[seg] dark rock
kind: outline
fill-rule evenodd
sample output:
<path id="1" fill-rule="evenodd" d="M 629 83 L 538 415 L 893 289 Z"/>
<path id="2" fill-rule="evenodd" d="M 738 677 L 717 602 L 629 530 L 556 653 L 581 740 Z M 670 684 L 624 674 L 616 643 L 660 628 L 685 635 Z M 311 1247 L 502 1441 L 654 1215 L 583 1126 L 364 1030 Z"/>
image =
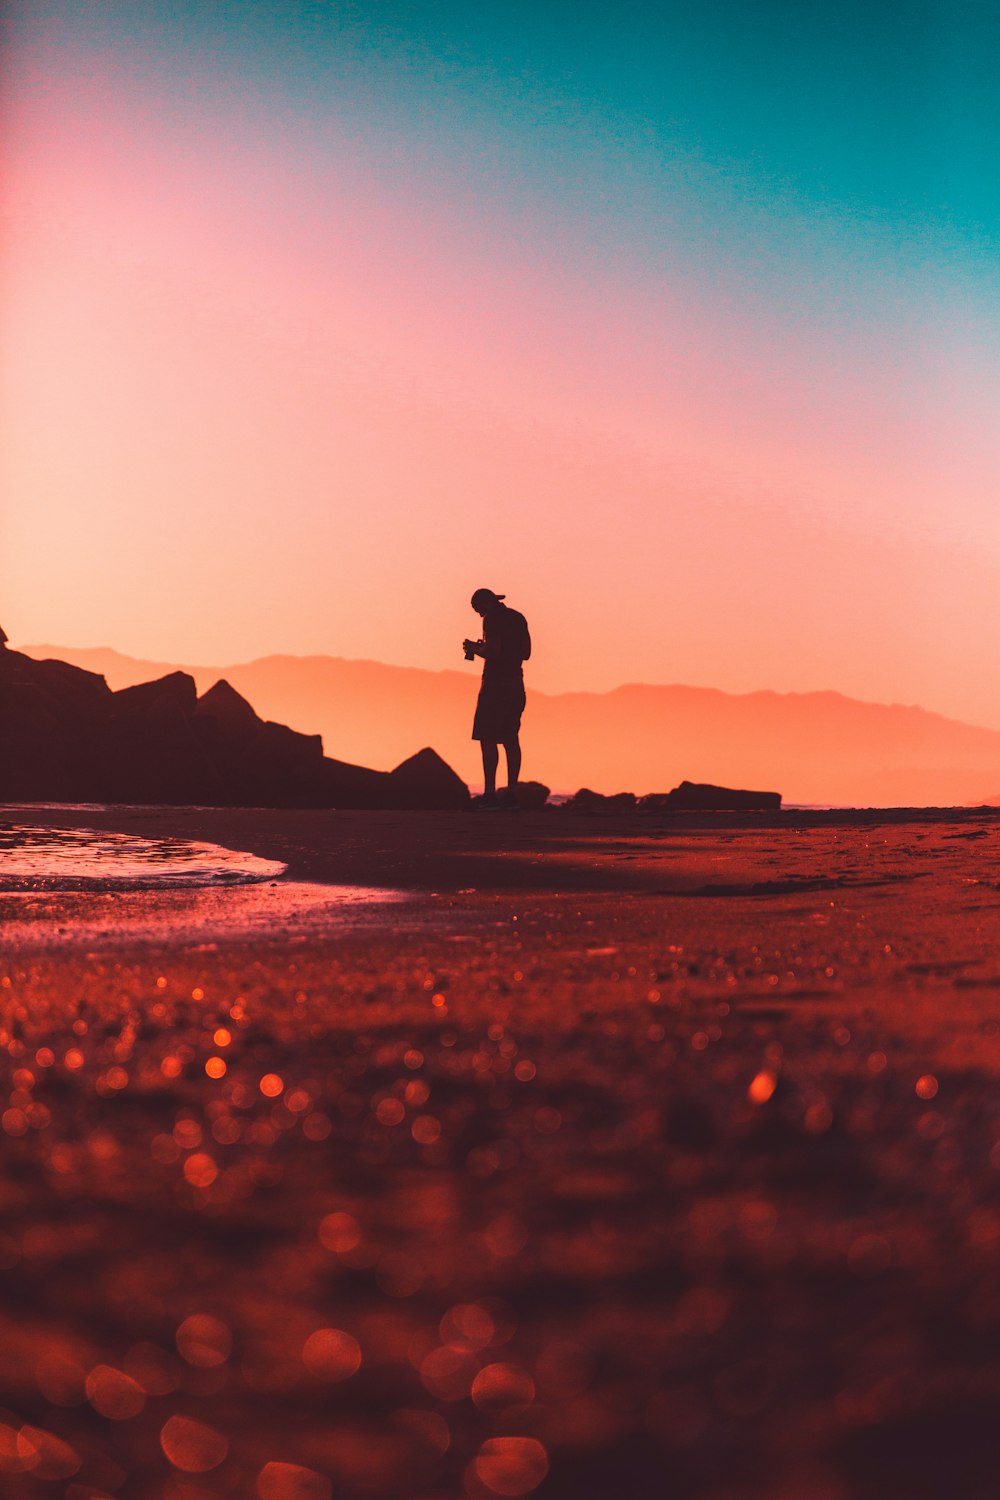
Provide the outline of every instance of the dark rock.
<path id="1" fill-rule="evenodd" d="M 250 703 L 223 680 L 198 699 L 194 679 L 183 671 L 112 693 L 102 677 L 58 661 L 38 661 L 3 647 L 0 651 L 0 800 L 79 801 L 284 807 L 439 808 L 463 806 L 468 800 L 467 788 L 433 751 L 425 749 L 389 774 L 324 758 L 321 736 L 302 734 L 284 725 L 261 720 Z"/>
<path id="2" fill-rule="evenodd" d="M 668 810 L 776 810 L 781 808 L 781 794 L 776 792 L 733 789 L 707 784 L 697 784 L 686 780 L 667 794 L 651 794 L 642 798 L 639 804 L 640 808 L 647 811 Z"/>
<path id="3" fill-rule="evenodd" d="M 620 812 L 632 810 L 636 805 L 636 796 L 629 792 L 607 795 L 595 792 L 588 788 L 581 788 L 563 805 L 570 810 L 580 812 Z"/>
<path id="4" fill-rule="evenodd" d="M 245 731 L 252 726 L 260 726 L 263 722 L 256 713 L 251 704 L 223 678 L 197 700 L 196 711 L 198 717 L 232 730 Z"/>
<path id="5" fill-rule="evenodd" d="M 85 794 L 80 791 L 81 776 L 89 789 L 98 786 L 101 770 L 101 732 L 111 694 L 103 678 L 55 660 L 38 661 L 5 648 L 0 656 L 0 793 L 16 800 L 99 800 L 100 793 L 92 790 Z"/>
<path id="6" fill-rule="evenodd" d="M 30 682 L 53 700 L 78 713 L 89 710 L 95 714 L 105 711 L 112 694 L 104 677 L 68 663 L 52 659 L 36 661 L 19 653 L 5 652 L 5 665 L 9 666 L 20 658 L 21 663 L 30 663 Z"/>
<path id="7" fill-rule="evenodd" d="M 524 810 L 532 811 L 544 807 L 550 793 L 550 788 L 537 781 L 518 781 L 516 794 L 518 803 Z"/>
<path id="8" fill-rule="evenodd" d="M 191 804 L 226 805 L 226 777 L 206 749 L 192 713 L 185 711 L 181 688 L 177 687 L 158 697 L 130 705 L 128 711 L 114 715 L 107 729 L 103 800 L 132 803 L 182 805 Z"/>
<path id="9" fill-rule="evenodd" d="M 305 734 L 273 721 L 265 721 L 262 725 L 261 742 L 275 759 L 288 763 L 294 761 L 300 764 L 310 764 L 316 767 L 323 759 L 323 744 L 321 735 Z"/>
<path id="10" fill-rule="evenodd" d="M 112 696 L 112 713 L 117 716 L 139 717 L 154 709 L 172 705 L 185 714 L 193 714 L 197 704 L 197 688 L 193 677 L 186 673 L 177 671 L 151 682 L 137 684 L 117 691 Z"/>
<path id="11" fill-rule="evenodd" d="M 395 768 L 388 776 L 387 806 L 404 809 L 448 809 L 465 807 L 469 801 L 468 788 L 448 765 L 431 748 L 424 748 Z"/>
<path id="12" fill-rule="evenodd" d="M 8 799 L 25 801 L 42 800 L 77 800 L 73 781 L 72 742 L 68 729 L 41 690 L 27 683 L 0 682 L 0 720 L 4 728 L 0 740 L 0 788 Z"/>
<path id="13" fill-rule="evenodd" d="M 325 800 L 316 776 L 323 763 L 321 736 L 301 734 L 283 725 L 260 719 L 250 703 L 222 679 L 197 701 L 194 722 L 200 743 L 222 776 L 221 800 L 230 805 L 273 805 L 303 807 L 322 805 Z"/>
<path id="14" fill-rule="evenodd" d="M 386 808 L 389 804 L 389 773 L 378 771 L 325 757 L 320 770 L 319 781 L 321 801 L 316 805 L 341 808 L 370 809 Z"/>
<path id="15" fill-rule="evenodd" d="M 258 721 L 258 730 L 229 743 L 227 761 L 235 771 L 234 791 L 238 789 L 240 804 L 270 805 L 302 807 L 329 805 L 321 798 L 319 774 L 324 763 L 321 736 L 305 735 L 277 723 Z M 243 746 L 242 763 L 238 761 L 235 748 L 238 743 Z"/>

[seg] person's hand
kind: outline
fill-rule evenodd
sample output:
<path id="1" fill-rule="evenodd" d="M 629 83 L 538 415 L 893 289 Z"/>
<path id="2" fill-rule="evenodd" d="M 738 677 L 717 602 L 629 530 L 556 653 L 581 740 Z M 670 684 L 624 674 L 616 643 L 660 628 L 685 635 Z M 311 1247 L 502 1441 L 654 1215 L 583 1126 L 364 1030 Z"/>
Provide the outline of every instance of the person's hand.
<path id="1" fill-rule="evenodd" d="M 463 643 L 463 651 L 467 653 L 470 652 L 477 654 L 482 643 L 466 639 Z"/>

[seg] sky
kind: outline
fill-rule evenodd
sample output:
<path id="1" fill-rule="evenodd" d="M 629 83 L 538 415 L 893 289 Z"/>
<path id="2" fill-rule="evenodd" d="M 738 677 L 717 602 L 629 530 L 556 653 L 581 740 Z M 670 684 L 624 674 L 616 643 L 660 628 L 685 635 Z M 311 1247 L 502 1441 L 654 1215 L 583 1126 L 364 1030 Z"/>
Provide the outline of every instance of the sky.
<path id="1" fill-rule="evenodd" d="M 830 689 L 1000 727 L 1000 173 L 1000 5 L 984 0 L 802 6 L 801 0 L 661 0 L 656 3 L 279 3 L 275 0 L 12 0 L 6 10 L 0 381 L 0 620 L 15 644 L 109 645 L 142 658 L 222 665 L 271 653 L 336 655 L 441 669 L 459 668 L 473 588 L 493 587 L 528 615 L 535 642 L 529 683 L 546 691 L 682 682 L 733 691 Z"/>

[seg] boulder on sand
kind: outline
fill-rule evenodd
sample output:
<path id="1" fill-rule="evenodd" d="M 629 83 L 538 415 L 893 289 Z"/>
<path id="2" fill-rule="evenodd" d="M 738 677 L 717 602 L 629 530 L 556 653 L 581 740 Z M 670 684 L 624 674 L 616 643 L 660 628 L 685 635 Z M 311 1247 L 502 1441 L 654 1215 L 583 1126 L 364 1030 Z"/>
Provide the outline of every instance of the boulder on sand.
<path id="1" fill-rule="evenodd" d="M 685 780 L 668 793 L 651 794 L 642 798 L 639 805 L 643 811 L 674 810 L 780 810 L 782 794 L 775 792 L 726 788 L 710 784 L 698 784 Z"/>
<path id="2" fill-rule="evenodd" d="M 351 809 L 381 809 L 387 806 L 387 793 L 388 773 L 324 757 L 317 774 L 320 797 L 315 806 Z"/>
<path id="3" fill-rule="evenodd" d="M 81 795 L 81 784 L 89 788 L 99 785 L 103 764 L 102 732 L 112 694 L 103 677 L 55 660 L 38 661 L 4 646 L 0 653 L 0 794 L 11 800 L 69 801 L 101 799 L 92 792 L 87 796 Z"/>
<path id="4" fill-rule="evenodd" d="M 449 809 L 466 807 L 470 801 L 467 786 L 436 752 L 429 748 L 424 748 L 397 766 L 387 777 L 385 806 L 403 809 Z"/>
<path id="5" fill-rule="evenodd" d="M 628 792 L 607 795 L 598 793 L 588 788 L 581 788 L 564 804 L 565 808 L 577 812 L 624 812 L 634 809 L 637 800 L 635 794 Z"/>
<path id="6" fill-rule="evenodd" d="M 524 810 L 533 811 L 544 807 L 550 794 L 550 788 L 537 781 L 519 781 L 517 785 L 516 794 L 518 804 Z"/>
<path id="7" fill-rule="evenodd" d="M 109 717 L 102 734 L 103 755 L 100 800 L 144 804 L 222 803 L 226 795 L 226 778 L 207 750 L 195 718 L 197 691 L 193 676 L 177 671 L 157 680 L 128 687 L 110 695 Z"/>
<path id="8" fill-rule="evenodd" d="M 314 808 L 454 808 L 468 804 L 468 788 L 434 751 L 425 749 L 389 774 L 325 758 L 321 739 L 260 718 L 251 705 L 223 679 L 199 699 L 193 677 L 180 671 L 112 693 L 102 677 L 58 661 L 38 661 L 0 645 L 0 800 L 96 802 Z"/>

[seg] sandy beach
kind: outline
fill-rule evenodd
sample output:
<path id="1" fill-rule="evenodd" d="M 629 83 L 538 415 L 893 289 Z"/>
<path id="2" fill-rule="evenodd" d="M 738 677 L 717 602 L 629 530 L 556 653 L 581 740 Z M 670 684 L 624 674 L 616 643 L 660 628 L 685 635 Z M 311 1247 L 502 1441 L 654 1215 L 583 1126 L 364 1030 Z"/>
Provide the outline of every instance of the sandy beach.
<path id="1" fill-rule="evenodd" d="M 73 1500 L 295 1500 L 696 1497 L 700 1500 L 985 1500 L 1000 1489 L 992 1419 L 1000 1393 L 1000 811 L 593 816 L 19 808 L 0 809 L 0 820 L 209 841 L 287 864 L 283 877 L 237 889 L 0 891 L 3 1094 L 0 1464 L 5 1495 Z"/>

